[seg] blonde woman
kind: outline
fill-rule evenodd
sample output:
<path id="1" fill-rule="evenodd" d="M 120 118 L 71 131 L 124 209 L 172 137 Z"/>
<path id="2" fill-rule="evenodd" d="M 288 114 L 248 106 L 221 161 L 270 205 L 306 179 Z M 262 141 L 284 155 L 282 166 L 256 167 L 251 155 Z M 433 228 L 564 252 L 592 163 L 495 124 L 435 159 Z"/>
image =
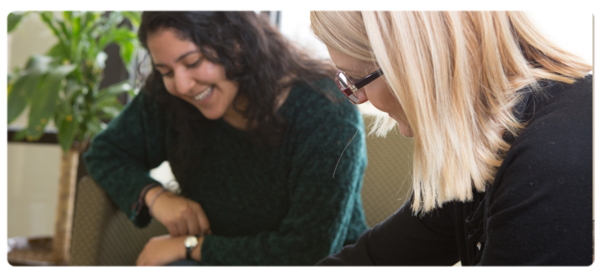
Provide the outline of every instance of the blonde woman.
<path id="1" fill-rule="evenodd" d="M 411 198 L 400 210 L 385 221 L 364 233 L 356 243 L 321 261 L 321 265 L 452 265 L 459 261 L 464 265 L 590 265 L 593 261 L 592 180 L 592 85 L 591 66 L 581 59 L 561 49 L 540 35 L 524 13 L 518 12 L 311 12 L 311 28 L 318 38 L 326 44 L 331 58 L 339 70 L 336 76 L 338 86 L 354 104 L 369 102 L 391 118 L 378 121 L 377 133 L 384 135 L 396 123 L 403 135 L 414 138 L 414 156 L 412 180 L 413 193 Z"/>

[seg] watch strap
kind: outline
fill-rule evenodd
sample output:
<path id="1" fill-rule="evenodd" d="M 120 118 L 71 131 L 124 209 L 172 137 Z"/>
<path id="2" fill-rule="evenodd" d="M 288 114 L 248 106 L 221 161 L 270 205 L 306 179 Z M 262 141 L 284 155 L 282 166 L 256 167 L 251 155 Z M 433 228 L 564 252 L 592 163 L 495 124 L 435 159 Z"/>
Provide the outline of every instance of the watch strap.
<path id="1" fill-rule="evenodd" d="M 186 259 L 188 260 L 192 260 L 191 253 L 194 247 L 187 247 L 186 245 Z"/>
<path id="2" fill-rule="evenodd" d="M 197 242 L 196 245 L 191 247 L 185 246 L 186 248 L 186 259 L 189 260 L 193 260 L 191 256 L 192 250 L 199 245 L 198 244 Z M 199 234 L 198 235 L 194 235 L 197 239 L 201 236 L 203 235 Z"/>

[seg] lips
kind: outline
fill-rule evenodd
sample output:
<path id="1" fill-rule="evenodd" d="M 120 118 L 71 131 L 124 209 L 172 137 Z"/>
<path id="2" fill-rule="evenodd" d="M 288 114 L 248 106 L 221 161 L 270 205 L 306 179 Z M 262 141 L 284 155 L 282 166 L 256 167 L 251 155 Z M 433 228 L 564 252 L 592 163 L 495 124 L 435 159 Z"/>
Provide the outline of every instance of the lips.
<path id="1" fill-rule="evenodd" d="M 212 94 L 214 86 L 211 86 L 207 88 L 194 97 L 195 100 L 200 101 L 205 99 Z"/>

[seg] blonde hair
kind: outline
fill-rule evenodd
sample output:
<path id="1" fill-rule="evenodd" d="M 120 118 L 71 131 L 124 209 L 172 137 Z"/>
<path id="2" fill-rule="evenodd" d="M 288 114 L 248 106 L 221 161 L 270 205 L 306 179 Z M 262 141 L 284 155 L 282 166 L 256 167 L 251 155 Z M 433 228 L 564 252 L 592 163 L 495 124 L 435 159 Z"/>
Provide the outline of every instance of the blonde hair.
<path id="1" fill-rule="evenodd" d="M 515 136 L 524 128 L 513 112 L 513 107 L 524 97 L 520 90 L 528 86 L 539 91 L 538 81 L 542 78 L 570 84 L 587 74 L 592 68 L 584 60 L 559 48 L 544 38 L 523 12 L 412 12 L 370 11 L 366 12 L 311 12 L 311 28 L 314 34 L 327 45 L 351 57 L 364 61 L 377 63 L 382 69 L 386 81 L 405 112 L 414 136 L 413 175 L 413 212 L 425 213 L 449 201 L 468 201 L 472 199 L 473 186 L 477 191 L 484 191 L 486 184 L 491 183 L 506 151 L 510 146 L 501 138 L 505 130 Z M 395 123 L 392 119 L 378 121 L 377 135 L 385 135 Z"/>

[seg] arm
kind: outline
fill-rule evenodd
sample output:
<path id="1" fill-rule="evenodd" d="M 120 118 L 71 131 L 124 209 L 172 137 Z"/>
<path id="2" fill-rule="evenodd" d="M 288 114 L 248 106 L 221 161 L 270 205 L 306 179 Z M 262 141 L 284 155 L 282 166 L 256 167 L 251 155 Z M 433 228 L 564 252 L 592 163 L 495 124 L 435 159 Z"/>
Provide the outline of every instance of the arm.
<path id="1" fill-rule="evenodd" d="M 164 124 L 162 119 L 157 116 L 157 105 L 149 101 L 145 93 L 140 93 L 128 104 L 118 117 L 111 121 L 106 129 L 94 137 L 89 150 L 84 155 L 84 159 L 88 172 L 97 183 L 104 188 L 112 199 L 127 216 L 132 218 L 133 222 L 138 226 L 144 226 L 151 220 L 146 208 L 137 216 L 131 207 L 138 200 L 141 190 L 147 185 L 156 181 L 149 176 L 149 171 L 159 165 L 165 160 L 164 135 Z"/>
<path id="2" fill-rule="evenodd" d="M 361 235 L 356 244 L 345 246 L 340 253 L 330 256 L 320 261 L 318 265 L 332 266 L 337 265 L 350 265 L 354 266 L 365 265 L 453 265 L 459 260 L 452 214 L 454 206 L 450 203 L 427 214 L 421 218 L 412 215 L 410 207 L 411 203 L 410 198 L 397 212 L 387 219 Z"/>

